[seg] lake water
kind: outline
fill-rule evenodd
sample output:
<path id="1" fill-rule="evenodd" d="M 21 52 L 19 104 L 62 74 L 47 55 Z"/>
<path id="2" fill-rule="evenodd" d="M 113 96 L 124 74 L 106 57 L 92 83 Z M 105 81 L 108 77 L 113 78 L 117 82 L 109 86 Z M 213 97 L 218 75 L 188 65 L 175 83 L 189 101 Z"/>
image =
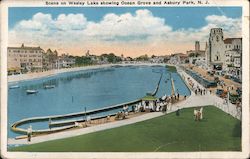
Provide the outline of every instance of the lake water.
<path id="1" fill-rule="evenodd" d="M 157 84 L 162 71 L 163 75 L 160 85 L 159 90 L 156 96 L 160 97 L 166 94 L 171 95 L 171 82 L 166 82 L 169 77 L 169 73 L 164 66 L 125 66 L 123 67 L 112 67 L 64 73 L 49 77 L 16 83 L 21 87 L 16 89 L 9 89 L 8 94 L 8 122 L 9 128 L 8 133 L 8 137 L 14 137 L 19 135 L 10 130 L 10 125 L 19 120 L 30 117 L 65 114 L 83 111 L 85 107 L 89 110 L 91 110 L 134 100 L 145 96 L 147 92 L 153 92 Z M 175 87 L 181 95 L 190 95 L 190 92 L 180 77 L 178 73 L 172 73 L 175 83 Z M 32 126 L 33 129 L 48 128 L 48 123 L 41 123 Z M 37 89 L 39 92 L 35 94 L 26 95 L 26 89 Z M 55 88 L 51 89 L 44 89 L 44 85 L 55 85 Z M 21 127 L 28 127 L 28 125 L 24 125 Z"/>

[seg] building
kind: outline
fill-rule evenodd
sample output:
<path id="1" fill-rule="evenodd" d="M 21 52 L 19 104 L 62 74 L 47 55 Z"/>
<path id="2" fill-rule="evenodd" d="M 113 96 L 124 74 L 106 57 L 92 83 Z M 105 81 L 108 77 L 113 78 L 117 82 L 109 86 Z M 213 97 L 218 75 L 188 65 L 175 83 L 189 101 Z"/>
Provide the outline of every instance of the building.
<path id="1" fill-rule="evenodd" d="M 24 46 L 24 44 L 22 44 L 21 47 L 8 47 L 7 50 L 7 55 L 8 55 L 7 59 L 8 67 L 7 65 L 8 70 L 8 74 L 21 73 L 31 72 L 42 71 L 43 65 L 43 56 L 44 50 L 39 47 L 32 47 Z"/>
<path id="2" fill-rule="evenodd" d="M 169 64 L 174 64 L 174 65 L 178 64 L 182 64 L 187 63 L 185 62 L 189 59 L 188 58 L 187 54 L 180 53 L 176 53 L 171 55 L 169 60 L 168 61 Z"/>
<path id="3" fill-rule="evenodd" d="M 205 50 L 200 50 L 200 43 L 199 41 L 195 41 L 195 50 L 191 50 L 187 51 L 188 59 L 189 63 L 192 64 L 199 66 L 203 66 L 204 65 L 206 61 L 204 60 L 206 60 L 205 55 Z M 207 48 L 207 43 L 206 46 Z"/>
<path id="4" fill-rule="evenodd" d="M 50 49 L 48 49 L 43 55 L 43 70 L 46 70 L 44 71 L 49 70 L 55 69 L 57 68 L 56 66 L 56 62 L 58 58 L 58 53 L 55 49 L 55 51 L 53 51 Z"/>
<path id="5" fill-rule="evenodd" d="M 124 57 L 124 61 L 123 59 L 122 61 L 123 64 L 132 63 L 136 63 L 134 62 L 132 57 Z"/>
<path id="6" fill-rule="evenodd" d="M 223 34 L 223 30 L 220 28 L 213 28 L 212 30 L 211 28 L 208 45 L 206 52 L 207 63 L 211 66 L 215 67 L 214 68 L 219 65 L 225 68 L 233 63 L 234 55 L 237 56 L 241 56 L 242 52 L 242 38 L 228 38 L 224 40 Z"/>
<path id="7" fill-rule="evenodd" d="M 152 63 L 163 63 L 164 61 L 165 56 L 155 56 L 153 55 L 150 59 L 149 57 L 149 61 Z"/>
<path id="8" fill-rule="evenodd" d="M 224 40 L 225 46 L 225 65 L 225 69 L 229 75 L 233 76 L 239 79 L 243 78 L 242 77 L 242 43 L 242 39 L 240 38 L 228 38 Z"/>
<path id="9" fill-rule="evenodd" d="M 213 28 L 212 30 L 211 28 L 208 44 L 208 54 L 207 58 L 209 65 L 213 66 L 213 68 L 217 68 L 215 67 L 220 66 L 222 67 L 225 61 L 225 47 L 224 43 L 223 32 L 221 28 Z"/>
<path id="10" fill-rule="evenodd" d="M 60 55 L 56 61 L 56 67 L 57 69 L 64 68 L 69 68 L 74 66 L 75 64 L 75 58 L 72 57 L 67 54 L 62 54 L 61 57 Z"/>
<path id="11" fill-rule="evenodd" d="M 197 56 L 205 57 L 205 50 L 200 50 L 200 42 L 199 41 L 195 41 L 195 50 L 191 50 L 187 51 L 187 55 L 190 57 L 190 56 L 194 56 L 199 57 Z"/>
<path id="12" fill-rule="evenodd" d="M 213 69 L 217 69 L 219 68 L 224 70 L 230 75 L 236 76 L 237 78 L 241 79 L 242 69 L 242 38 L 228 38 L 224 39 L 223 32 L 222 28 L 212 28 L 210 31 L 209 39 L 207 48 L 206 49 L 206 63 Z"/>

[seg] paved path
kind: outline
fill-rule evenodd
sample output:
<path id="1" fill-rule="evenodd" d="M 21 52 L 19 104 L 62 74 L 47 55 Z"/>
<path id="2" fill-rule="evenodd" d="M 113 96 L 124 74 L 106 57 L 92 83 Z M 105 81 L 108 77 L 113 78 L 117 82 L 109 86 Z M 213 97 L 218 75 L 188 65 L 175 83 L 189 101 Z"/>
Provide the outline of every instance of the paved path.
<path id="1" fill-rule="evenodd" d="M 149 113 L 128 119 L 120 121 L 112 122 L 94 126 L 90 127 L 72 130 L 45 135 L 34 137 L 33 137 L 31 142 L 27 142 L 27 139 L 22 139 L 16 140 L 12 138 L 8 140 L 8 144 L 13 145 L 26 144 L 30 144 L 59 139 L 86 134 L 90 133 L 104 130 L 118 127 L 150 119 L 160 116 L 164 115 L 164 113 L 160 112 L 152 112 L 154 113 Z M 220 109 L 236 118 L 241 119 L 241 113 L 239 113 L 236 109 L 235 105 L 231 104 L 231 103 L 227 105 L 223 103 L 223 99 L 220 98 L 212 94 L 200 95 L 196 95 L 191 90 L 191 95 L 185 100 L 178 103 L 173 104 L 170 109 L 166 112 L 169 113 L 176 111 L 178 108 L 183 109 L 181 108 L 198 107 L 210 105 L 214 105 Z M 201 88 L 203 88 L 203 86 L 202 86 L 198 83 L 184 71 L 178 69 L 179 74 L 187 79 L 187 77 L 188 77 L 193 80 L 193 82 Z"/>
<path id="2" fill-rule="evenodd" d="M 39 136 L 32 138 L 32 141 L 28 143 L 27 140 L 28 139 L 21 139 L 17 140 L 12 138 L 10 139 L 8 139 L 8 144 L 30 144 L 42 142 L 52 140 L 64 138 L 81 135 L 90 133 L 104 130 L 118 127 L 134 123 L 150 119 L 163 115 L 165 115 L 161 112 L 156 112 L 152 113 L 149 113 L 135 117 L 128 119 L 102 124 L 90 127 L 77 129 L 61 132 L 45 135 Z"/>
<path id="3" fill-rule="evenodd" d="M 215 95 L 216 94 L 211 94 L 208 92 L 207 91 L 206 95 L 196 95 L 192 92 L 190 97 L 186 100 L 179 104 L 182 105 L 184 106 L 182 107 L 189 107 L 209 105 L 213 105 L 227 113 L 240 120 L 241 120 L 241 111 L 235 107 L 237 106 L 231 103 L 225 104 L 225 101 L 221 98 Z M 185 72 L 182 70 L 178 69 L 179 74 L 182 76 L 182 75 L 187 79 L 188 77 L 192 80 L 195 85 L 195 86 L 199 86 L 200 88 L 204 89 L 204 87 L 196 81 L 190 76 Z"/>

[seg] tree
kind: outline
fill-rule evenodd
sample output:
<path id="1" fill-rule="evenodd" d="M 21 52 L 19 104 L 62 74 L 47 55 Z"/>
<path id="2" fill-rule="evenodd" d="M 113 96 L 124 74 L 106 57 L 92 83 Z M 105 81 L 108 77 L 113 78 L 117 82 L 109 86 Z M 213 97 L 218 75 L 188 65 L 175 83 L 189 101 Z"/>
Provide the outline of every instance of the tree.
<path id="1" fill-rule="evenodd" d="M 148 61 L 149 59 L 147 54 L 140 56 L 135 59 L 138 61 Z"/>
<path id="2" fill-rule="evenodd" d="M 110 54 L 102 54 L 100 57 L 100 58 L 103 62 L 104 59 L 108 59 L 106 60 L 110 63 L 116 63 L 122 61 L 121 57 L 117 56 L 113 53 L 108 53 Z"/>
<path id="3" fill-rule="evenodd" d="M 75 58 L 75 64 L 79 66 L 86 65 L 92 65 L 93 63 L 92 59 L 90 57 L 82 56 L 81 57 L 77 56 Z"/>

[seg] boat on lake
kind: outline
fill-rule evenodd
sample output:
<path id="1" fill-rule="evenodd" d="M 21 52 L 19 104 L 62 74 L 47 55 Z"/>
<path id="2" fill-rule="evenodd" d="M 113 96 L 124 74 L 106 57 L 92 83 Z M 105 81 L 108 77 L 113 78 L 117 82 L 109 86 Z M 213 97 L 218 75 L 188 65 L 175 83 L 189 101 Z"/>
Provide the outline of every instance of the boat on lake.
<path id="1" fill-rule="evenodd" d="M 45 84 L 44 89 L 50 89 L 55 88 L 55 85 L 46 85 Z"/>
<path id="2" fill-rule="evenodd" d="M 26 93 L 29 94 L 34 94 L 38 93 L 38 90 L 26 90 Z"/>
<path id="3" fill-rule="evenodd" d="M 12 85 L 14 86 L 10 86 L 9 89 L 16 89 L 21 87 L 18 85 Z"/>

